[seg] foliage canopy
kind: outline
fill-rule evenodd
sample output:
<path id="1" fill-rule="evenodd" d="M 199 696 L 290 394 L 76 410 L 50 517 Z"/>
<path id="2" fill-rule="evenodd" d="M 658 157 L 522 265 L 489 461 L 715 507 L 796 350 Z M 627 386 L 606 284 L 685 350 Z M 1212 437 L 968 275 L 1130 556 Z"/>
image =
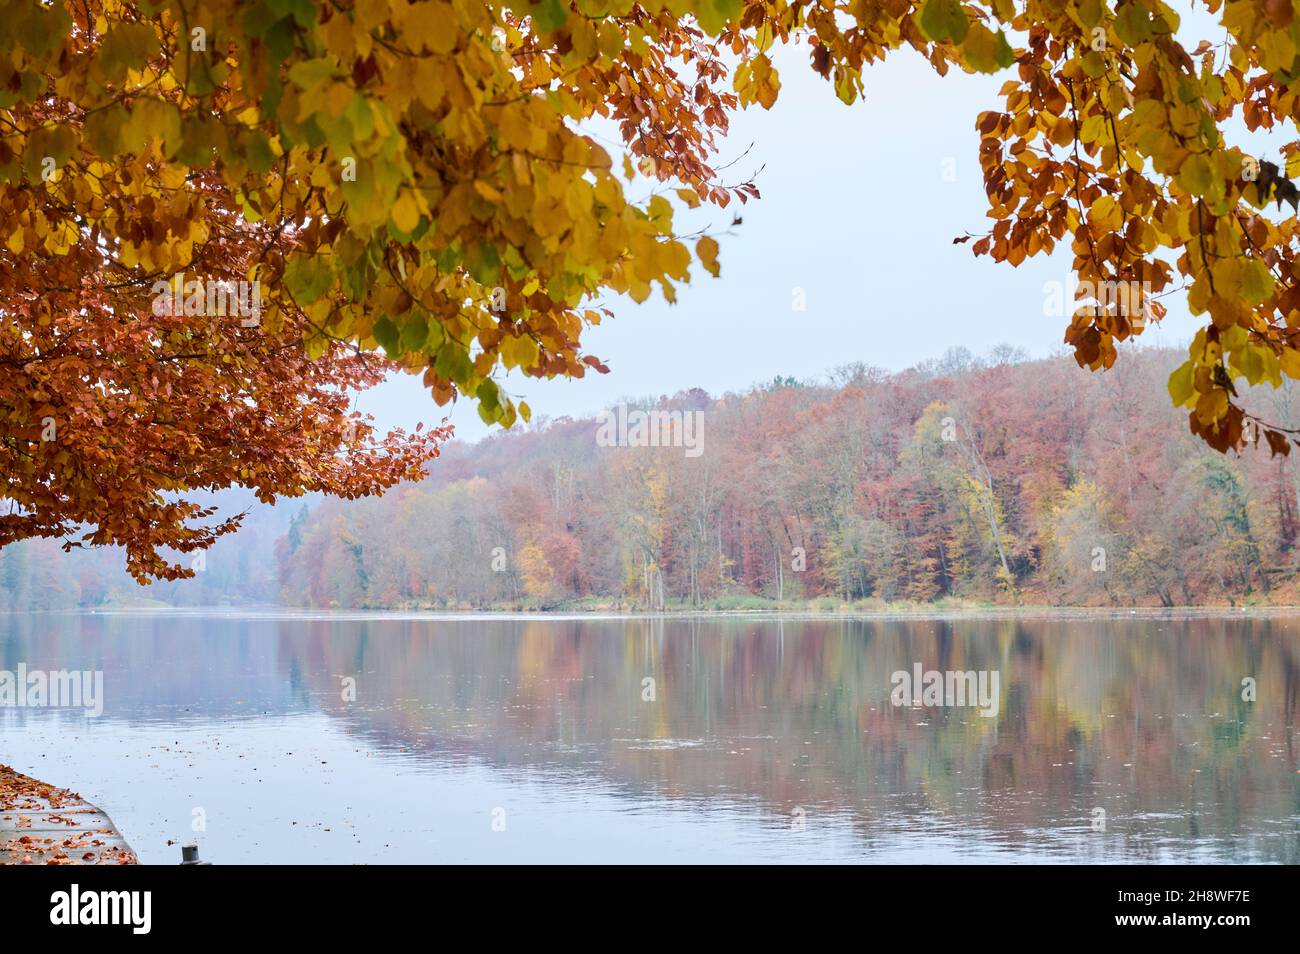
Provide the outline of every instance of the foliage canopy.
<path id="1" fill-rule="evenodd" d="M 376 350 L 422 378 L 440 404 L 467 396 L 485 420 L 509 426 L 532 412 L 501 387 L 502 372 L 575 377 L 607 367 L 582 349 L 582 331 L 606 316 L 605 295 L 674 297 L 694 265 L 719 274 L 717 238 L 675 230 L 675 209 L 758 197 L 754 183 L 724 184 L 712 164 L 730 113 L 753 102 L 771 108 L 781 87 L 771 54 L 774 43 L 806 44 L 811 65 L 847 104 L 863 95 L 868 65 L 909 46 L 940 71 L 1006 72 L 1001 105 L 975 116 L 992 228 L 970 247 L 1012 266 L 1068 241 L 1079 278 L 1092 291 L 1064 333 L 1082 366 L 1104 369 L 1177 284 L 1205 323 L 1168 388 L 1197 434 L 1221 451 L 1264 437 L 1274 452 L 1287 452 L 1292 432 L 1244 413 L 1235 386 L 1300 376 L 1297 220 L 1263 214 L 1270 201 L 1295 203 L 1300 141 L 1285 145 L 1280 166 L 1243 153 L 1224 132 L 1234 120 L 1253 130 L 1293 126 L 1300 114 L 1300 18 L 1288 0 L 1207 0 L 1226 36 L 1188 49 L 1178 36 L 1179 14 L 1160 0 L 922 0 L 327 0 L 0 0 L 10 43 L 0 63 L 0 388 L 6 492 L 20 510 L 0 519 L 0 542 L 94 524 L 90 543 L 125 543 L 141 576 L 170 571 L 157 546 L 200 547 L 221 529 L 186 530 L 184 520 L 198 514 L 161 494 L 240 481 L 265 493 L 372 492 L 419 471 L 443 433 L 337 458 L 351 424 L 324 392 L 376 379 L 386 365 L 363 355 Z M 260 283 L 267 295 L 258 329 L 211 331 L 209 323 L 157 317 L 149 303 L 156 282 L 184 272 Z M 623 140 L 617 163 L 591 130 L 595 120 L 614 122 Z M 627 195 L 637 172 L 662 186 L 641 200 Z M 48 416 L 69 440 L 37 439 Z"/>

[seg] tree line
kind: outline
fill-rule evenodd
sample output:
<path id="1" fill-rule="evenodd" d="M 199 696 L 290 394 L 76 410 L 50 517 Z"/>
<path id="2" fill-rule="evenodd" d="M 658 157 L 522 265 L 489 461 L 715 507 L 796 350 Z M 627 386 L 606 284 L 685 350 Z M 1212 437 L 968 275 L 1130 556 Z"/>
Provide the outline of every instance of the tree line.
<path id="1" fill-rule="evenodd" d="M 680 446 L 600 446 L 601 419 L 540 421 L 527 431 L 499 434 L 474 445 L 451 444 L 425 480 L 370 501 L 327 501 L 299 517 L 277 547 L 282 601 L 292 605 L 444 608 L 606 606 L 619 608 L 744 607 L 812 600 L 828 606 L 956 600 L 1005 604 L 1176 605 L 1253 601 L 1296 602 L 1295 539 L 1300 528 L 1300 479 L 1290 458 L 1270 455 L 1265 445 L 1226 457 L 1206 449 L 1168 405 L 1156 400 L 1181 357 L 1173 350 L 1141 349 L 1102 375 L 1083 374 L 1068 357 L 1026 362 L 1006 348 L 979 361 L 957 350 L 934 362 L 894 375 L 861 364 L 844 367 L 819 384 L 785 379 L 715 398 L 700 390 L 634 403 L 641 408 L 695 412 L 702 416 L 702 452 L 692 457 Z M 1298 411 L 1291 388 L 1253 390 L 1242 397 L 1256 414 L 1280 426 L 1291 426 Z"/>

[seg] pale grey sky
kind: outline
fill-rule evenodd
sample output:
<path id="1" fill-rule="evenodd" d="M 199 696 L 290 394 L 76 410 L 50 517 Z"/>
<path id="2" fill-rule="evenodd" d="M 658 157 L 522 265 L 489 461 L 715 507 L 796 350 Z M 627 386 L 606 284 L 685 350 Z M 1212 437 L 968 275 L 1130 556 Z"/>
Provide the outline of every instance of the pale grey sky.
<path id="1" fill-rule="evenodd" d="M 952 245 L 953 237 L 990 228 L 977 154 L 976 115 L 1003 102 L 996 92 L 1007 75 L 969 76 L 955 69 L 943 78 L 909 49 L 868 70 L 866 99 L 847 108 L 811 69 L 803 46 L 777 52 L 783 88 L 771 112 L 755 106 L 736 116 L 719 164 L 751 151 L 724 176 L 731 183 L 758 168 L 762 199 L 739 208 L 744 221 L 735 235 L 721 237 L 721 278 L 699 274 L 671 307 L 657 293 L 642 306 L 625 299 L 612 302 L 616 317 L 585 333 L 587 348 L 610 365 L 611 373 L 573 381 L 537 382 L 514 373 L 505 380 L 510 393 L 526 398 L 537 416 L 593 415 L 623 397 L 666 394 L 697 386 L 716 394 L 780 376 L 818 377 L 838 365 L 856 360 L 898 371 L 961 345 L 978 354 L 1004 341 L 1037 357 L 1059 352 L 1068 317 L 1044 314 L 1047 283 L 1069 280 L 1071 256 L 1067 245 L 1015 268 L 973 256 L 968 245 Z M 359 404 L 386 426 L 436 423 L 443 415 L 415 378 L 401 377 L 364 396 Z M 1166 299 L 1171 316 L 1142 334 L 1142 344 L 1185 344 L 1197 326 L 1176 294 Z M 471 406 L 463 404 L 450 413 L 460 438 L 474 440 L 487 432 Z M 725 230 L 733 210 L 706 210 L 705 220 Z M 794 288 L 805 289 L 807 311 L 792 310 Z"/>

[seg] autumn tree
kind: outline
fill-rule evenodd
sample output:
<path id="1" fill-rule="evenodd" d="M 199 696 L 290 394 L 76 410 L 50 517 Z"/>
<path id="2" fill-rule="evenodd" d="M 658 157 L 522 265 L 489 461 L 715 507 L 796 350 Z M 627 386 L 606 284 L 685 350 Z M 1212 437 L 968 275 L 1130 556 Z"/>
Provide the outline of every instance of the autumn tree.
<path id="1" fill-rule="evenodd" d="M 318 491 L 348 497 L 378 492 L 401 480 L 419 478 L 447 431 L 377 436 L 370 422 L 352 410 L 353 393 L 379 382 L 391 363 L 333 342 L 313 361 L 302 347 L 302 316 L 288 312 L 273 325 L 247 326 L 248 318 L 154 311 L 149 284 L 115 265 L 96 231 L 75 228 L 66 233 L 45 233 L 42 252 L 6 258 L 0 277 L 0 386 L 2 490 L 10 505 L 0 516 L 0 545 L 30 537 L 61 537 L 68 547 L 116 544 L 125 548 L 128 569 L 140 580 L 194 575 L 171 554 L 200 551 L 239 525 L 241 514 L 217 516 L 215 509 L 186 498 L 185 491 L 245 485 L 264 501 Z M 189 254 L 188 267 L 221 279 L 243 277 L 239 266 L 269 239 L 262 229 L 226 219 Z M 7 194 L 31 225 L 34 243 L 50 220 L 18 190 Z M 180 226 L 146 196 L 145 203 L 161 236 Z M 105 215 L 124 200 L 96 182 Z M 72 243 L 48 253 L 49 241 Z M 201 187 L 193 200 L 206 201 Z"/>
<path id="2" fill-rule="evenodd" d="M 377 351 L 422 377 L 438 402 L 473 401 L 484 419 L 508 426 L 531 411 L 507 392 L 504 374 L 578 377 L 605 364 L 582 349 L 582 331 L 607 316 L 613 293 L 643 301 L 655 287 L 671 302 L 694 262 L 717 275 L 719 246 L 713 234 L 680 234 L 674 219 L 681 206 L 728 205 L 758 196 L 753 182 L 724 183 L 712 163 L 730 112 L 754 103 L 771 108 L 781 89 L 770 48 L 801 43 L 838 98 L 853 103 L 867 84 L 867 67 L 905 46 L 940 71 L 1005 72 L 1001 103 L 973 117 L 993 226 L 987 234 L 957 237 L 976 252 L 1015 265 L 1067 242 L 1083 292 L 1065 335 L 1082 366 L 1108 368 L 1118 343 L 1164 314 L 1159 296 L 1184 288 L 1193 313 L 1205 316 L 1187 360 L 1169 379 L 1174 402 L 1188 409 L 1191 429 L 1219 451 L 1265 439 L 1275 453 L 1290 449 L 1286 426 L 1247 415 L 1238 386 L 1300 377 L 1297 221 L 1264 210 L 1299 197 L 1288 177 L 1300 162 L 1300 141 L 1284 144 L 1280 165 L 1232 146 L 1227 130 L 1238 120 L 1252 130 L 1294 127 L 1300 104 L 1290 89 L 1300 29 L 1291 4 L 1208 0 L 1225 38 L 1182 42 L 1178 14 L 1161 0 L 18 0 L 1 1 L 11 54 L 0 61 L 0 281 L 6 294 L 2 384 L 6 495 L 15 506 L 0 541 L 91 524 L 89 542 L 124 542 L 140 576 L 173 571 L 157 547 L 200 548 L 223 528 L 186 529 L 199 513 L 167 495 L 195 484 L 257 486 L 267 497 L 308 487 L 354 494 L 384 487 L 430 454 L 429 441 L 320 465 L 340 444 L 341 416 L 278 414 L 268 391 L 246 379 L 267 352 L 324 367 L 259 365 L 281 382 L 279 411 L 315 403 L 315 386 L 352 386 L 380 372 L 355 353 Z M 195 321 L 154 321 L 143 292 L 179 273 L 256 282 L 266 291 L 262 328 L 203 331 Z M 220 381 L 221 410 L 207 418 L 174 397 Z M 598 144 L 591 123 L 611 122 L 622 138 L 621 156 Z M 141 428 L 129 441 L 86 427 L 128 418 Z M 81 445 L 36 440 L 45 417 Z M 131 369 L 82 363 L 135 348 Z M 57 400 L 37 366 L 59 367 Z M 635 179 L 658 186 L 635 200 L 624 186 Z"/>

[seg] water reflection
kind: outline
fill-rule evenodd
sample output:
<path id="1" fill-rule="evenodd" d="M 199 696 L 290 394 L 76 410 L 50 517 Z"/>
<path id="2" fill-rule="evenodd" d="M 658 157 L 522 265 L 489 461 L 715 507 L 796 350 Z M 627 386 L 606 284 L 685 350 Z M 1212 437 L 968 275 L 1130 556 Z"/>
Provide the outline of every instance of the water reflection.
<path id="1" fill-rule="evenodd" d="M 244 719 L 325 719 L 369 753 L 361 783 L 381 791 L 399 771 L 471 787 L 484 770 L 516 784 L 533 817 L 581 814 L 587 790 L 634 813 L 617 835 L 632 860 L 657 828 L 687 809 L 700 861 L 725 840 L 734 859 L 988 860 L 1127 861 L 1155 860 L 1300 861 L 1300 779 L 1294 733 L 1300 675 L 1293 619 L 908 620 L 900 621 L 701 619 L 553 620 L 439 620 L 72 615 L 0 618 L 0 668 L 105 669 L 107 698 L 97 737 L 149 727 L 199 725 L 214 736 L 234 732 Z M 890 674 L 916 663 L 937 670 L 995 670 L 1000 673 L 997 717 L 983 719 L 975 709 L 892 707 Z M 0 762 L 12 746 L 28 752 L 50 713 L 0 712 Z M 563 860 L 598 857 L 611 822 L 563 844 Z M 94 779 L 93 749 L 88 745 L 77 770 Z M 1257 680 L 1256 702 L 1241 700 L 1244 677 Z M 520 858 L 498 843 L 485 858 Z M 356 679 L 356 701 L 344 701 L 348 677 Z M 1093 831 L 1096 809 L 1105 810 L 1105 831 Z M 311 802 L 307 784 L 290 796 Z M 381 811 L 357 824 L 384 823 Z"/>

